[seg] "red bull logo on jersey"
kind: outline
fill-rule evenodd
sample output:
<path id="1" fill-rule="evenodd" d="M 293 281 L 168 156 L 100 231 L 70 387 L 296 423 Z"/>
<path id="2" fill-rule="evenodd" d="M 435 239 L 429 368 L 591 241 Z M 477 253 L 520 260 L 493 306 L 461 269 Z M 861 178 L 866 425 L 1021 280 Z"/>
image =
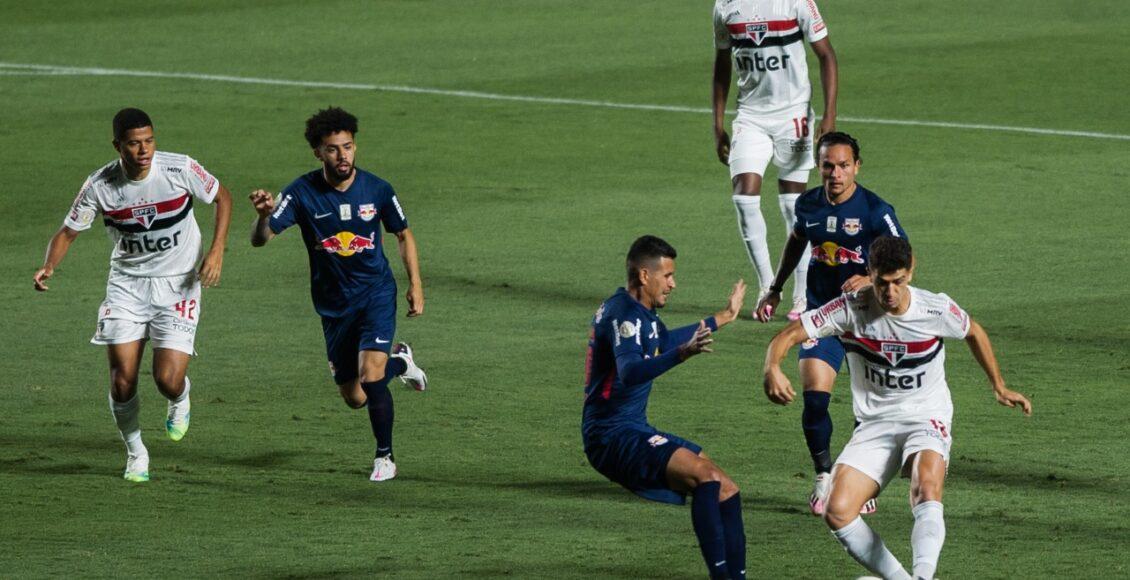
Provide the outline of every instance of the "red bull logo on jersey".
<path id="1" fill-rule="evenodd" d="M 376 237 L 375 232 L 369 238 L 346 231 L 342 231 L 334 235 L 321 240 L 321 248 L 327 252 L 336 254 L 340 256 L 348 257 L 366 250 L 371 250 L 377 248 L 375 243 Z"/>
<path id="2" fill-rule="evenodd" d="M 746 23 L 746 33 L 751 40 L 757 45 L 760 45 L 766 36 L 769 30 L 769 26 L 767 22 Z"/>
<path id="3" fill-rule="evenodd" d="M 865 264 L 862 246 L 857 246 L 854 250 L 840 246 L 834 242 L 829 241 L 812 248 L 812 259 L 829 266 L 835 266 L 852 263 L 857 264 Z"/>

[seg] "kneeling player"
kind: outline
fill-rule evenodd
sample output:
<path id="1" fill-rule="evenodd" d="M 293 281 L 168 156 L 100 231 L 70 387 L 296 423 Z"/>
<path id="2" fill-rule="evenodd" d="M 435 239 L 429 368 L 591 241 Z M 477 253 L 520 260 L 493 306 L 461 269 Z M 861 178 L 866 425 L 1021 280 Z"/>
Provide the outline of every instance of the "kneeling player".
<path id="1" fill-rule="evenodd" d="M 702 453 L 701 446 L 657 429 L 647 423 L 646 408 L 653 379 L 692 356 L 710 350 L 711 332 L 733 321 L 740 311 L 746 289 L 744 282 L 737 282 L 725 308 L 709 318 L 669 332 L 654 310 L 663 307 L 675 285 L 674 277 L 676 250 L 655 236 L 643 236 L 634 242 L 627 256 L 628 289 L 621 288 L 603 303 L 593 318 L 586 368 L 586 384 L 582 428 L 585 453 L 595 470 L 645 499 L 682 505 L 688 492 L 693 495 L 692 520 L 711 578 L 745 578 L 745 540 L 739 491 L 733 481 Z"/>
<path id="2" fill-rule="evenodd" d="M 907 572 L 860 516 L 861 507 L 898 474 L 911 475 L 910 497 L 915 523 L 911 534 L 914 578 L 933 578 L 945 534 L 941 498 L 952 439 L 952 402 L 944 374 L 944 338 L 964 339 L 988 377 L 998 403 L 1031 413 L 1031 403 L 1022 395 L 1006 388 L 988 338 L 983 328 L 945 294 L 936 294 L 910 286 L 914 267 L 910 244 L 904 238 L 880 237 L 870 245 L 869 273 L 873 287 L 854 298 L 844 295 L 815 310 L 805 312 L 799 321 L 791 323 L 770 342 L 765 363 L 765 390 L 771 402 L 789 404 L 796 394 L 778 365 L 790 348 L 806 340 L 839 335 L 847 352 L 851 372 L 854 411 L 859 424 L 835 465 L 832 485 L 824 520 L 849 554 L 869 570 L 886 578 L 910 578 Z"/>

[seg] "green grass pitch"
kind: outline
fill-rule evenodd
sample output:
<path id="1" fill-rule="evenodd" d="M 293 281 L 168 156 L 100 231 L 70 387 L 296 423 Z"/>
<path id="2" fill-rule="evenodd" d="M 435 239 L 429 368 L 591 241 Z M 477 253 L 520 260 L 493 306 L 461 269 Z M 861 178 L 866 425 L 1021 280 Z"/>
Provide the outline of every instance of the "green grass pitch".
<path id="1" fill-rule="evenodd" d="M 0 221 L 0 577 L 94 576 L 691 578 L 703 572 L 686 509 L 644 503 L 589 468 L 578 441 L 583 353 L 590 315 L 622 281 L 622 256 L 636 235 L 658 233 L 679 248 L 678 287 L 663 315 L 669 325 L 684 324 L 720 307 L 733 280 L 752 276 L 737 235 L 725 169 L 714 158 L 708 114 L 464 98 L 448 95 L 82 74 L 32 74 L 17 63 L 415 87 L 702 108 L 709 106 L 710 2 L 327 1 L 73 2 L 0 4 Z M 841 117 L 1016 126 L 1122 135 L 1110 138 L 840 121 L 863 142 L 862 182 L 894 204 L 920 255 L 918 286 L 953 295 L 991 334 L 1009 385 L 1031 396 L 1036 410 L 1030 419 L 995 404 L 977 365 L 961 343 L 951 343 L 948 370 L 955 403 L 955 442 L 946 498 L 948 534 L 938 573 L 943 579 L 1130 576 L 1126 398 L 1130 375 L 1130 245 L 1128 208 L 1130 14 L 1120 0 L 825 2 L 821 2 L 841 62 Z M 139 387 L 153 482 L 135 486 L 119 479 L 125 456 L 106 406 L 106 354 L 88 343 L 104 289 L 109 247 L 98 226 L 78 239 L 45 295 L 32 292 L 31 274 L 85 176 L 113 157 L 108 122 L 118 108 L 145 108 L 156 121 L 159 148 L 196 157 L 232 190 L 237 202 L 221 287 L 206 291 L 193 377 L 193 425 L 185 440 L 175 445 L 163 437 L 164 403 L 145 374 Z M 396 185 L 420 244 L 428 307 L 423 319 L 400 319 L 398 337 L 412 342 L 432 381 L 428 393 L 396 390 L 398 479 L 380 486 L 367 482 L 371 438 L 365 414 L 345 408 L 327 374 L 320 329 L 309 300 L 306 258 L 294 230 L 264 249 L 250 248 L 248 192 L 259 186 L 275 191 L 315 165 L 301 134 L 305 117 L 332 103 L 360 116 L 358 163 Z M 773 407 L 762 395 L 758 372 L 766 344 L 781 323 L 761 325 L 745 319 L 718 334 L 716 354 L 695 359 L 658 380 L 649 407 L 654 424 L 699 442 L 743 488 L 751 578 L 850 578 L 864 573 L 806 510 L 810 466 L 799 427 L 800 407 Z M 891 483 L 870 522 L 904 563 L 910 556 L 906 481 Z M 845 376 L 832 403 L 837 450 L 849 435 L 852 408 Z M 784 233 L 769 186 L 765 211 L 775 261 Z M 199 207 L 197 217 L 209 238 L 212 211 Z"/>

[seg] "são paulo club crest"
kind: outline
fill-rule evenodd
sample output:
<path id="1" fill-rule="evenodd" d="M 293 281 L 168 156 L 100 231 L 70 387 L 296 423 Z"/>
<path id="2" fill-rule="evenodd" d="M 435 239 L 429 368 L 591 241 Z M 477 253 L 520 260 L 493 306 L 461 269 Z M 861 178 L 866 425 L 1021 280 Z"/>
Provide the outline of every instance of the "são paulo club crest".
<path id="1" fill-rule="evenodd" d="M 156 205 L 145 206 L 132 208 L 131 213 L 133 218 L 145 228 L 149 229 L 158 213 Z"/>
<path id="2" fill-rule="evenodd" d="M 746 23 L 746 32 L 749 37 L 756 45 L 760 45 L 761 43 L 767 35 L 769 27 L 767 22 Z"/>
<path id="3" fill-rule="evenodd" d="M 907 347 L 905 344 L 897 343 L 883 343 L 881 347 L 882 355 L 889 361 L 892 366 L 896 366 L 907 353 Z"/>

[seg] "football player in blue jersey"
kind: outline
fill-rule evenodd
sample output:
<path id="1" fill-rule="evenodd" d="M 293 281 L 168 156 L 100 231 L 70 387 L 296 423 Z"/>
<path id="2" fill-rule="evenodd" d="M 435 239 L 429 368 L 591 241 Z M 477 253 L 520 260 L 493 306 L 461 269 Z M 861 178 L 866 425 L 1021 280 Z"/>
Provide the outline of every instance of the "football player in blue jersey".
<path id="1" fill-rule="evenodd" d="M 854 293 L 870 286 L 867 268 L 869 247 L 874 239 L 884 236 L 907 238 L 892 206 L 855 180 L 861 164 L 859 143 L 849 135 L 841 132 L 828 132 L 819 139 L 817 149 L 823 184 L 804 193 L 797 201 L 795 222 L 782 254 L 781 262 L 769 292 L 757 305 L 756 317 L 767 323 L 780 301 L 781 289 L 808 246 L 812 248 L 807 284 L 807 303 L 814 307 L 825 304 L 844 293 Z M 832 422 L 828 408 L 835 380 L 845 356 L 844 347 L 836 336 L 804 342 L 799 354 L 799 369 L 803 387 L 802 426 L 816 474 L 814 488 L 808 502 L 813 515 L 823 515 L 831 479 L 830 474 L 833 464 L 830 452 Z M 875 501 L 869 501 L 862 513 L 875 511 Z"/>
<path id="2" fill-rule="evenodd" d="M 591 465 L 604 476 L 648 500 L 682 505 L 688 492 L 692 495 L 692 522 L 711 578 L 745 578 L 745 539 L 739 490 L 735 483 L 703 453 L 699 445 L 649 425 L 645 412 L 654 379 L 692 356 L 711 351 L 712 332 L 736 319 L 741 309 L 747 287 L 738 280 L 724 309 L 699 322 L 669 331 L 656 314 L 675 287 L 675 249 L 658 237 L 644 235 L 633 243 L 627 255 L 628 288 L 621 288 L 604 302 L 593 317 L 586 363 L 586 380 L 582 427 L 584 450 Z"/>
<path id="3" fill-rule="evenodd" d="M 261 189 L 249 195 L 258 215 L 251 235 L 252 246 L 262 246 L 291 225 L 298 225 L 309 256 L 313 304 L 321 318 L 331 372 L 346 405 L 356 409 L 367 407 L 377 447 L 371 481 L 385 481 L 397 475 L 392 448 L 393 402 L 387 383 L 395 376 L 420 391 L 426 389 L 426 374 L 415 364 L 411 348 L 406 343 L 394 343 L 396 304 L 396 283 L 382 249 L 382 228 L 396 237 L 409 282 L 407 297 L 409 318 L 423 314 L 424 297 L 415 241 L 398 198 L 389 182 L 354 166 L 357 118 L 337 107 L 322 110 L 307 120 L 305 136 L 322 167 L 297 178 L 276 197 Z"/>

